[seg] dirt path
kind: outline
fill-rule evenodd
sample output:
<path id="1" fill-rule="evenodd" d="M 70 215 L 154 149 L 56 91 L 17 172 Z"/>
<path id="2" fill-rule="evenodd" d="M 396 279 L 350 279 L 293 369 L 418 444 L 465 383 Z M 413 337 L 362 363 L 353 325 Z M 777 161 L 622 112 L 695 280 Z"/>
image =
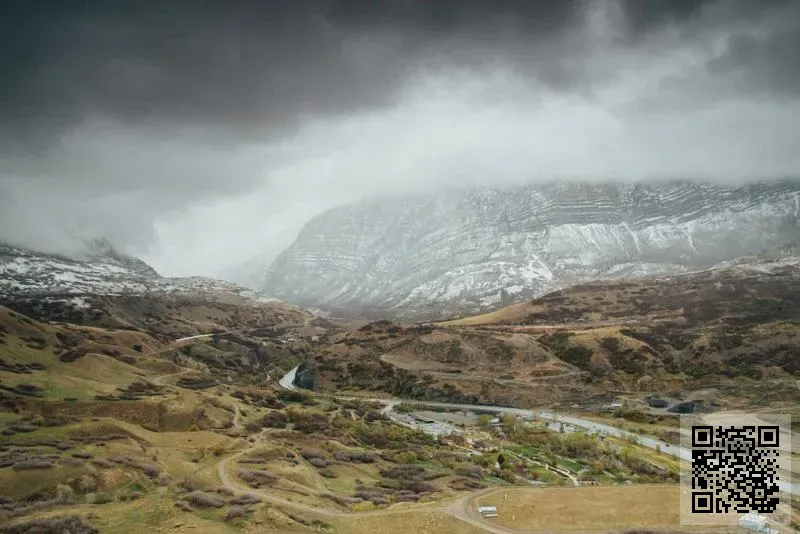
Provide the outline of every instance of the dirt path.
<path id="1" fill-rule="evenodd" d="M 220 460 L 217 465 L 218 475 L 223 486 L 238 493 L 245 493 L 255 495 L 261 498 L 266 502 L 309 513 L 317 516 L 334 517 L 374 516 L 398 514 L 416 510 L 416 508 L 406 508 L 399 510 L 390 509 L 360 512 L 332 510 L 287 499 L 259 489 L 251 488 L 234 480 L 229 474 L 227 469 L 230 462 L 250 451 L 246 449 Z M 442 510 L 442 506 L 425 506 L 425 510 L 435 511 Z M 256 438 L 256 443 L 263 441 L 266 429 L 260 432 Z"/>
<path id="2" fill-rule="evenodd" d="M 152 379 L 152 382 L 157 385 L 164 385 L 163 381 L 168 378 L 183 375 L 189 373 L 193 369 L 185 368 L 178 372 L 159 376 Z"/>
<path id="3" fill-rule="evenodd" d="M 234 417 L 232 423 L 233 427 L 238 428 L 242 427 L 241 426 L 240 421 L 240 417 L 241 413 L 239 404 L 238 403 L 234 403 Z"/>

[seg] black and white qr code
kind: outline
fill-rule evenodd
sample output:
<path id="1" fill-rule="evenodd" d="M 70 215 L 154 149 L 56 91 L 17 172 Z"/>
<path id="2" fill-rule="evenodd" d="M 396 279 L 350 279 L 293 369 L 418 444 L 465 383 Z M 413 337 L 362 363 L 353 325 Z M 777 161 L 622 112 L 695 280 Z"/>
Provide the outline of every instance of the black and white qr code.
<path id="1" fill-rule="evenodd" d="M 779 502 L 779 491 L 777 467 L 779 455 L 780 426 L 760 426 L 692 426 L 692 513 L 774 513 Z"/>

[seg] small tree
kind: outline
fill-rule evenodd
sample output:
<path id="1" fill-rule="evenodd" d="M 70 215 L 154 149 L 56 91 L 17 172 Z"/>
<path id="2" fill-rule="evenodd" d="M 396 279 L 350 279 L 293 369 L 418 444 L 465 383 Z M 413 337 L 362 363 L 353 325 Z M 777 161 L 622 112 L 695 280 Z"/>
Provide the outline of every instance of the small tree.
<path id="1" fill-rule="evenodd" d="M 478 426 L 487 429 L 491 426 L 492 417 L 490 415 L 486 414 L 482 414 L 477 417 Z"/>

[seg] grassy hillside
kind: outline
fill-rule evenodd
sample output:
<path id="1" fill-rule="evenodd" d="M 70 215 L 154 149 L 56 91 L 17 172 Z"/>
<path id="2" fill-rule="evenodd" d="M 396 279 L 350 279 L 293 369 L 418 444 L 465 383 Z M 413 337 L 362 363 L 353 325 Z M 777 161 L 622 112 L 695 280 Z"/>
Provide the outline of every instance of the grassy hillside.
<path id="1" fill-rule="evenodd" d="M 609 393 L 645 397 L 654 394 L 678 395 L 680 391 L 709 390 L 730 404 L 763 404 L 781 400 L 797 402 L 800 394 L 793 381 L 800 375 L 800 361 L 795 356 L 800 349 L 800 294 L 797 274 L 792 270 L 757 271 L 738 269 L 711 271 L 676 277 L 584 284 L 478 316 L 409 328 L 380 321 L 336 338 L 316 354 L 316 366 L 309 372 L 318 388 L 325 390 L 376 390 L 420 398 L 512 404 L 522 406 L 547 405 L 555 402 L 589 404 Z"/>

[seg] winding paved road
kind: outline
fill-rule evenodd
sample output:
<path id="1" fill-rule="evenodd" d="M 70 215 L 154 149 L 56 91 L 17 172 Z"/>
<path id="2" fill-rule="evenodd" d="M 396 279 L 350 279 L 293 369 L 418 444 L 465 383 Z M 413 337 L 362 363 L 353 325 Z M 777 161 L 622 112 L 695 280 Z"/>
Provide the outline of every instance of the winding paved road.
<path id="1" fill-rule="evenodd" d="M 228 473 L 228 464 L 251 449 L 246 448 L 219 461 L 217 470 L 222 485 L 236 492 L 253 494 L 269 503 L 305 512 L 313 515 L 327 517 L 353 517 L 402 514 L 417 510 L 436 511 L 446 513 L 481 530 L 495 534 L 519 534 L 521 531 L 488 522 L 475 511 L 475 500 L 482 495 L 500 490 L 494 488 L 470 493 L 433 504 L 397 509 L 390 509 L 362 512 L 331 510 L 286 499 L 268 492 L 244 486 L 231 478 Z M 597 434 L 636 439 L 639 444 L 654 449 L 658 448 L 664 453 L 673 455 L 685 460 L 691 460 L 691 451 L 656 439 L 585 419 L 549 411 L 536 411 L 510 407 L 422 401 L 414 399 L 407 401 L 429 407 L 516 415 L 526 419 L 537 418 L 568 423 L 578 427 L 585 428 Z M 298 390 L 294 383 L 299 366 L 295 366 L 279 380 L 280 386 L 288 390 Z M 383 404 L 382 413 L 388 415 L 402 399 L 369 398 L 364 400 Z M 785 482 L 779 482 L 782 491 L 790 491 L 795 494 L 800 493 L 800 484 L 789 484 Z M 233 427 L 241 427 L 239 404 L 234 404 Z M 184 369 L 183 371 L 160 376 L 154 379 L 154 383 L 161 383 L 168 377 L 181 375 L 192 370 Z M 205 337 L 211 337 L 213 333 L 179 339 L 174 343 Z M 257 435 L 255 443 L 259 443 L 264 439 L 266 428 Z"/>
<path id="2" fill-rule="evenodd" d="M 438 402 L 411 399 L 406 402 L 429 407 L 476 411 L 503 414 L 511 414 L 527 419 L 536 418 L 567 423 L 579 427 L 587 429 L 596 434 L 636 440 L 638 444 L 679 458 L 683 460 L 691 461 L 692 457 L 691 450 L 656 439 L 649 436 L 638 434 L 593 421 L 555 412 L 542 410 L 538 411 L 509 407 Z M 371 398 L 366 400 L 386 405 L 381 412 L 388 415 L 396 404 L 405 401 L 401 399 L 391 399 Z M 288 372 L 280 381 L 281 386 L 287 389 L 298 389 L 293 383 L 299 365 Z M 779 480 L 778 485 L 781 491 L 800 495 L 800 483 L 790 483 L 784 480 Z"/>

